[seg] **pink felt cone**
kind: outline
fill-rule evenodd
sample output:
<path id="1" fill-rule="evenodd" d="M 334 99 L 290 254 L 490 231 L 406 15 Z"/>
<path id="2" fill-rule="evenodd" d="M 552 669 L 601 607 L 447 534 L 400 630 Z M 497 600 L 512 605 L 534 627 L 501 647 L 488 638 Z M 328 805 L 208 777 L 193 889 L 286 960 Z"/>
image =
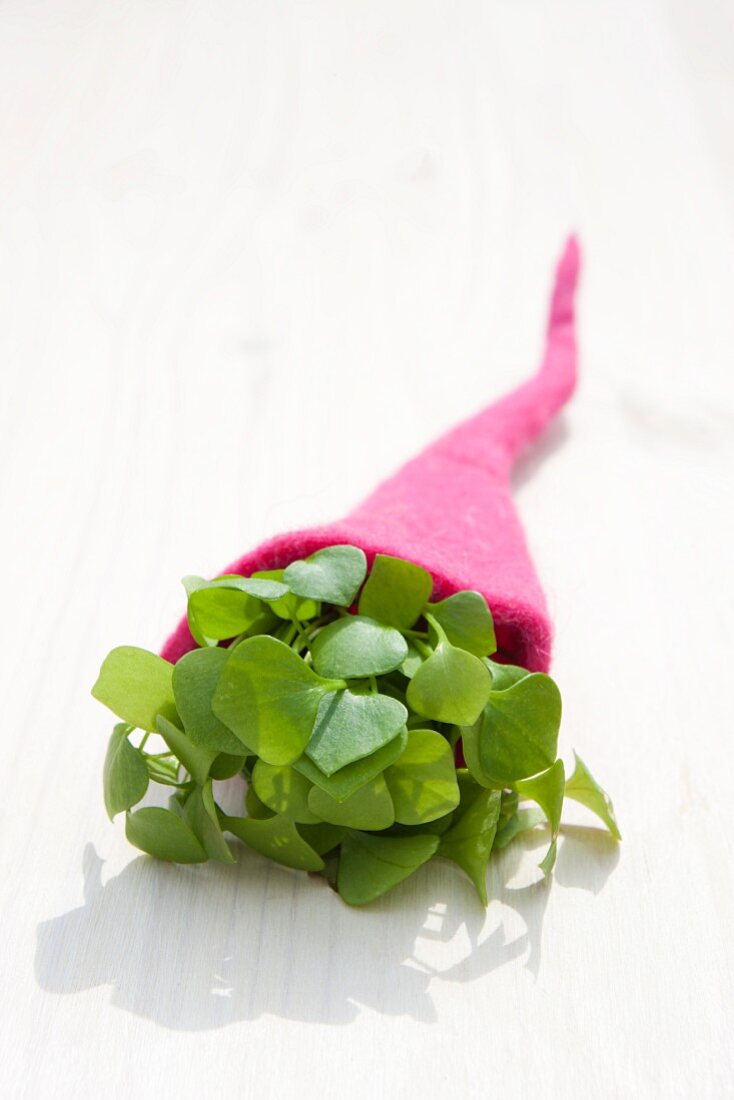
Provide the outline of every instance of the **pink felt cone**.
<path id="1" fill-rule="evenodd" d="M 552 632 L 545 599 L 533 566 L 511 495 L 510 474 L 517 455 L 536 437 L 572 394 L 576 380 L 576 346 L 574 328 L 574 295 L 579 267 L 579 250 L 575 238 L 570 238 L 558 265 L 550 307 L 545 354 L 537 374 L 519 388 L 445 434 L 395 473 L 344 519 L 331 524 L 276 536 L 240 558 L 223 572 L 248 576 L 257 570 L 281 568 L 326 546 L 349 543 L 363 548 L 370 562 L 378 552 L 414 561 L 430 571 L 435 581 L 434 600 L 461 589 L 476 589 L 486 597 L 495 620 L 500 660 L 515 662 L 531 670 L 547 670 L 550 664 Z M 194 646 L 185 618 L 163 646 L 162 655 L 173 663 Z"/>

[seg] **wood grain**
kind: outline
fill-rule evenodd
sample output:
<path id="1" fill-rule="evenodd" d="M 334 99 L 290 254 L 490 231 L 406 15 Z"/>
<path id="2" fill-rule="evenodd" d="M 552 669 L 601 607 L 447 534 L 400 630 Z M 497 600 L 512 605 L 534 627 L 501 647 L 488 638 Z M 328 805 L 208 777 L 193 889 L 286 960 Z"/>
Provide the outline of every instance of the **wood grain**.
<path id="1" fill-rule="evenodd" d="M 230 2 L 8 1 L 0 9 L 0 503 L 3 525 L 2 731 L 0 1092 L 7 1097 L 346 1097 L 722 1097 L 732 1095 L 732 766 L 731 739 L 734 236 L 732 232 L 734 25 L 724 5 L 582 3 Z M 550 267 L 567 230 L 579 229 L 587 260 L 580 304 L 583 383 L 570 411 L 519 471 L 518 497 L 557 624 L 555 673 L 565 695 L 564 754 L 576 746 L 613 793 L 625 840 L 620 850 L 572 811 L 551 890 L 536 881 L 539 849 L 509 849 L 492 871 L 486 915 L 452 866 L 432 866 L 367 912 L 349 911 L 321 884 L 245 855 L 236 868 L 172 868 L 137 858 L 104 814 L 99 783 L 108 721 L 88 693 L 103 654 L 115 643 L 158 645 L 181 609 L 180 575 L 212 572 L 269 532 L 339 514 L 414 449 L 530 371 L 539 352 Z"/>

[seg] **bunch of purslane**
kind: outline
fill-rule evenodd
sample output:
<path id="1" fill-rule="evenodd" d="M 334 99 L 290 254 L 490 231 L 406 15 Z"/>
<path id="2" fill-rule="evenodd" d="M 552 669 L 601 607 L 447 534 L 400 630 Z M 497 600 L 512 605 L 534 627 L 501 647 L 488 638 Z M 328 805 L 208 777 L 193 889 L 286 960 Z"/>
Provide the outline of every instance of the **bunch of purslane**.
<path id="1" fill-rule="evenodd" d="M 540 866 L 547 875 L 553 867 L 564 795 L 586 805 L 619 837 L 611 802 L 579 758 L 569 779 L 556 752 L 562 699 L 551 677 L 491 660 L 496 644 L 491 611 L 478 591 L 461 591 L 433 603 L 430 573 L 408 561 L 378 555 L 368 576 L 364 552 L 352 546 L 333 546 L 282 569 L 246 577 L 186 578 L 189 625 L 197 646 L 173 665 L 151 652 L 133 647 L 115 648 L 105 660 L 92 693 L 122 720 L 112 732 L 104 767 L 104 799 L 110 818 L 125 810 L 127 839 L 156 858 L 182 863 L 234 862 L 227 832 L 281 865 L 325 875 L 347 903 L 359 906 L 380 896 L 436 856 L 459 864 L 487 904 L 486 871 L 490 856 L 520 833 L 547 820 L 550 845 Z M 241 776 L 245 777 L 243 815 L 226 814 L 217 803 L 214 782 Z M 167 805 L 132 809 L 145 797 L 150 781 L 173 789 Z"/>

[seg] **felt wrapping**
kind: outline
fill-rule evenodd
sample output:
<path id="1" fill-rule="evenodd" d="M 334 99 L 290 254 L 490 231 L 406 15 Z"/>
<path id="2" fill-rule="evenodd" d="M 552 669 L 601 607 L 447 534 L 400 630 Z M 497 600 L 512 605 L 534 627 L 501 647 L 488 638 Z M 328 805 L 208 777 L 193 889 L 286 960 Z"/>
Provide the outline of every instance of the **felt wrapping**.
<path id="1" fill-rule="evenodd" d="M 434 577 L 434 600 L 466 588 L 482 592 L 494 616 L 499 658 L 536 671 L 548 671 L 551 657 L 552 628 L 545 601 L 512 498 L 511 475 L 514 462 L 523 449 L 536 438 L 571 395 L 576 383 L 576 344 L 574 326 L 574 296 L 579 267 L 579 248 L 573 236 L 567 243 L 557 267 L 548 320 L 545 352 L 538 372 L 517 389 L 446 433 L 396 472 L 345 518 L 327 525 L 295 531 L 271 538 L 230 565 L 224 572 L 247 576 L 258 570 L 277 569 L 330 545 L 351 544 L 362 548 L 370 563 L 378 552 L 422 564 Z M 173 663 L 195 646 L 185 618 L 165 643 L 161 655 Z"/>

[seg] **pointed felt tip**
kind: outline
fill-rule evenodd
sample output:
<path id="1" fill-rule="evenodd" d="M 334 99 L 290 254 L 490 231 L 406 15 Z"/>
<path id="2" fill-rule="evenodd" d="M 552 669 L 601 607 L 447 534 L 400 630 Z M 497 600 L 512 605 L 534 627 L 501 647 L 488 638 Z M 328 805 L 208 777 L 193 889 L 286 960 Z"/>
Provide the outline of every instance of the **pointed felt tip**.
<path id="1" fill-rule="evenodd" d="M 549 331 L 563 324 L 572 324 L 574 319 L 574 299 L 581 263 L 580 247 L 577 236 L 573 233 L 568 238 L 557 266 L 548 324 Z"/>

